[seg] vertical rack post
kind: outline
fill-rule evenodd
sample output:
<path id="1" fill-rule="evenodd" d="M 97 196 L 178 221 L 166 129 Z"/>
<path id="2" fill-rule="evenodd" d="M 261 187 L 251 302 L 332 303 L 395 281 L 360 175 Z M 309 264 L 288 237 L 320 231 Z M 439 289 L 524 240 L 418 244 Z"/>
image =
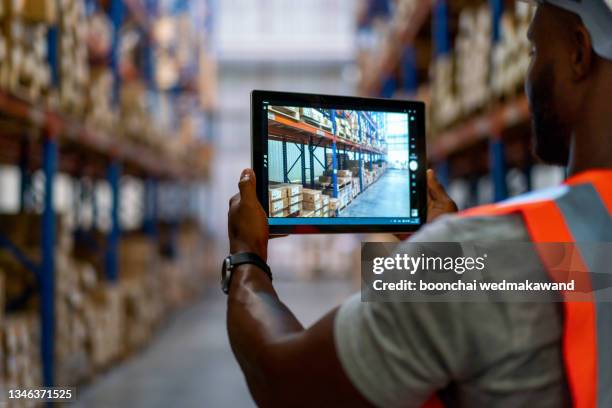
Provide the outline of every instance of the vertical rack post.
<path id="1" fill-rule="evenodd" d="M 332 190 L 333 198 L 338 198 L 338 189 L 337 170 L 338 166 L 337 159 L 337 148 L 336 137 L 337 133 L 336 114 L 335 110 L 331 110 L 332 129 L 333 133 L 332 152 Z"/>
<path id="2" fill-rule="evenodd" d="M 392 98 L 397 88 L 397 81 L 395 77 L 391 74 L 387 76 L 387 77 L 383 82 L 380 93 L 380 96 L 384 98 Z"/>
<path id="3" fill-rule="evenodd" d="M 44 188 L 44 202 L 42 221 L 41 246 L 42 257 L 39 274 L 41 329 L 41 352 L 43 384 L 47 387 L 54 387 L 55 361 L 55 237 L 55 216 L 53 207 L 54 197 L 54 182 L 57 166 L 58 147 L 55 132 L 47 129 L 44 136 L 43 145 L 43 172 L 45 177 Z M 53 26 L 48 29 L 47 38 L 48 59 L 51 75 L 51 82 L 56 86 L 60 81 L 59 75 L 58 44 L 59 30 L 57 26 Z"/>
<path id="4" fill-rule="evenodd" d="M 90 197 L 92 212 L 92 223 L 91 227 L 94 232 L 97 228 L 97 223 L 99 211 L 97 200 L 96 192 L 97 188 L 95 179 L 91 180 L 89 195 L 90 193 Z"/>
<path id="5" fill-rule="evenodd" d="M 448 18 L 448 7 L 447 0 L 436 0 L 434 6 L 432 22 L 433 28 L 432 26 L 434 41 L 434 55 L 437 57 L 447 55 L 450 50 L 450 44 Z"/>
<path id="6" fill-rule="evenodd" d="M 448 6 L 445 0 L 436 0 L 434 6 L 432 22 L 432 27 L 434 42 L 434 53 L 435 57 L 440 57 L 446 55 L 450 50 L 450 46 L 448 20 Z M 444 187 L 447 188 L 450 182 L 449 164 L 447 159 L 437 163 L 436 169 L 438 177 L 443 177 L 440 180 Z"/>
<path id="7" fill-rule="evenodd" d="M 506 177 L 507 171 L 505 159 L 505 149 L 503 141 L 497 137 L 490 141 L 490 164 L 492 171 L 492 180 L 494 184 L 494 198 L 495 202 L 504 201 L 508 196 L 508 189 Z"/>
<path id="8" fill-rule="evenodd" d="M 508 196 L 507 173 L 507 169 L 505 155 L 505 148 L 500 129 L 496 129 L 490 144 L 489 154 L 490 156 L 490 166 L 492 174 L 492 180 L 494 184 L 494 200 L 497 202 L 505 200 Z M 503 0 L 488 0 L 492 11 L 492 40 L 493 44 L 497 43 L 500 39 L 501 19 L 503 12 Z"/>
<path id="9" fill-rule="evenodd" d="M 306 184 L 306 146 L 303 144 L 301 144 L 300 151 L 300 157 L 301 177 L 302 184 L 305 188 Z"/>
<path id="10" fill-rule="evenodd" d="M 446 189 L 448 189 L 450 182 L 450 171 L 448 161 L 444 161 L 440 162 L 436 167 L 436 176 L 441 185 Z"/>
<path id="11" fill-rule="evenodd" d="M 144 200 L 144 229 L 146 234 L 154 240 L 157 236 L 157 231 L 156 224 L 158 209 L 157 203 L 158 197 L 157 191 L 158 189 L 157 180 L 150 178 L 145 179 Z"/>
<path id="12" fill-rule="evenodd" d="M 359 175 L 360 191 L 363 192 L 363 167 L 362 162 L 363 158 L 362 149 L 363 148 L 359 147 L 358 154 L 358 163 Z"/>
<path id="13" fill-rule="evenodd" d="M 361 113 L 357 112 L 358 124 L 358 129 L 359 135 L 358 146 L 359 144 L 358 150 L 358 154 L 357 158 L 358 162 L 358 174 L 359 180 L 360 192 L 363 192 L 363 183 L 362 160 L 363 159 L 362 152 L 362 147 L 363 141 L 362 137 L 363 135 Z"/>
<path id="14" fill-rule="evenodd" d="M 309 163 L 310 183 L 311 189 L 315 189 L 315 179 L 314 158 L 314 153 L 315 149 L 313 144 L 313 140 L 312 136 L 309 136 L 308 147 L 309 159 Z"/>
<path id="15" fill-rule="evenodd" d="M 113 92 L 113 99 L 116 104 L 119 100 L 119 92 L 121 84 L 120 69 L 119 65 L 120 63 L 119 59 L 120 57 L 119 53 L 120 41 L 120 30 L 123 22 L 124 8 L 123 0 L 111 0 L 110 10 L 110 14 L 113 30 L 111 56 L 111 67 L 114 79 Z"/>
<path id="16" fill-rule="evenodd" d="M 327 145 L 325 145 L 323 146 L 324 152 L 323 151 L 324 162 L 325 166 L 324 171 L 326 171 L 328 170 L 327 157 L 327 149 L 328 149 Z"/>
<path id="17" fill-rule="evenodd" d="M 287 143 L 286 139 L 283 139 L 282 144 L 282 152 L 283 172 L 283 182 L 288 184 L 289 180 L 288 169 Z"/>
<path id="18" fill-rule="evenodd" d="M 111 195 L 111 227 L 107 239 L 107 244 L 105 262 L 105 268 L 107 279 L 111 282 L 116 282 L 119 274 L 118 259 L 120 232 L 119 205 L 120 203 L 120 188 L 121 164 L 115 159 L 109 164 L 107 178 L 110 185 Z"/>
<path id="19" fill-rule="evenodd" d="M 418 82 L 416 64 L 416 53 L 414 47 L 409 45 L 404 48 L 402 56 L 401 64 L 402 78 L 402 87 L 404 92 L 412 94 L 417 90 L 418 86 Z"/>
<path id="20" fill-rule="evenodd" d="M 41 305 L 41 354 L 42 360 L 43 382 L 46 387 L 52 387 L 54 383 L 54 363 L 55 301 L 55 238 L 56 234 L 55 217 L 53 205 L 54 199 L 54 179 L 56 174 L 58 149 L 56 141 L 53 134 L 49 133 L 45 137 L 43 144 L 43 170 L 45 178 L 44 187 L 44 204 L 42 220 L 42 249 L 42 257 L 39 278 Z"/>
<path id="21" fill-rule="evenodd" d="M 51 76 L 51 80 L 52 84 L 56 85 L 60 82 L 59 73 L 58 45 L 59 33 L 59 29 L 56 25 L 49 27 L 47 34 L 47 58 L 50 68 Z"/>
<path id="22" fill-rule="evenodd" d="M 20 176 L 20 211 L 24 212 L 29 205 L 29 197 L 31 182 L 30 171 L 29 167 L 30 165 L 29 161 L 30 149 L 30 141 L 29 137 L 25 137 L 21 140 L 20 151 L 20 158 L 19 162 Z"/>

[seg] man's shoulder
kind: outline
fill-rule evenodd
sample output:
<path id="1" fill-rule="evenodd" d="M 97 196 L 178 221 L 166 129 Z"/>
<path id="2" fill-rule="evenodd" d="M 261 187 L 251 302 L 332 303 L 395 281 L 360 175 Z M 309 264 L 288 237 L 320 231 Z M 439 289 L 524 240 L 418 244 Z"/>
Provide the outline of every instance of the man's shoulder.
<path id="1" fill-rule="evenodd" d="M 433 223 L 429 224 L 412 237 L 411 241 L 430 242 L 438 242 L 451 241 L 455 242 L 470 241 L 480 241 L 494 239 L 498 241 L 529 241 L 530 239 L 521 214 L 511 214 L 495 216 L 473 216 L 465 217 L 460 214 L 448 215 L 441 217 Z"/>

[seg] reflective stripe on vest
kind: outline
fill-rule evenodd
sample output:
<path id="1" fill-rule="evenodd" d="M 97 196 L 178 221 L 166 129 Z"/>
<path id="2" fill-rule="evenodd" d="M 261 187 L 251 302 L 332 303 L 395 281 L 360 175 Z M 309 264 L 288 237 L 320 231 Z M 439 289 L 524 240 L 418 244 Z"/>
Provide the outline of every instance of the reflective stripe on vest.
<path id="1" fill-rule="evenodd" d="M 532 241 L 537 243 L 552 242 L 576 243 L 580 258 L 572 270 L 604 272 L 604 276 L 591 273 L 581 274 L 582 280 L 576 284 L 584 289 L 598 288 L 598 281 L 612 279 L 612 271 L 609 265 L 602 266 L 597 256 L 586 243 L 601 242 L 612 242 L 612 170 L 585 172 L 570 179 L 562 186 L 528 195 L 499 204 L 481 207 L 463 212 L 461 216 L 491 216 L 517 213 L 522 215 Z M 578 302 L 564 301 L 563 354 L 567 379 L 573 401 L 573 406 L 579 408 L 612 407 L 612 304 L 597 301 L 597 292 L 587 292 L 586 301 Z M 550 267 L 546 253 L 540 252 L 540 256 L 552 279 L 556 278 Z"/>

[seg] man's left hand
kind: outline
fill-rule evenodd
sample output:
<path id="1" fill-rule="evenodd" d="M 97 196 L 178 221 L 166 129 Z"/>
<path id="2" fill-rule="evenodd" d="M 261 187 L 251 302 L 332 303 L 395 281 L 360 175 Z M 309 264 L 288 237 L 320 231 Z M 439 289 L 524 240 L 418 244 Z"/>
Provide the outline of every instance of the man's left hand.
<path id="1" fill-rule="evenodd" d="M 241 252 L 251 252 L 257 254 L 265 261 L 267 261 L 267 247 L 269 236 L 269 231 L 266 213 L 258 200 L 256 192 L 256 184 L 255 175 L 252 169 L 245 169 L 242 173 L 239 184 L 240 193 L 231 198 L 229 207 L 228 220 L 228 234 L 230 242 L 230 252 L 233 254 Z"/>

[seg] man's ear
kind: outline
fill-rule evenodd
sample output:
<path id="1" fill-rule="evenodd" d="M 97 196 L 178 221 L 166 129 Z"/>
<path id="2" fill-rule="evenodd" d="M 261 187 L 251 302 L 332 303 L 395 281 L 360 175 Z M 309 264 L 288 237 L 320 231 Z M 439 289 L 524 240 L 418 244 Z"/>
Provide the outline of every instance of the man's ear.
<path id="1" fill-rule="evenodd" d="M 585 78 L 591 71 L 594 58 L 593 53 L 593 48 L 591 38 L 589 32 L 583 24 L 576 24 L 572 29 L 571 39 L 572 41 L 572 50 L 570 63 L 574 81 L 579 81 Z"/>

